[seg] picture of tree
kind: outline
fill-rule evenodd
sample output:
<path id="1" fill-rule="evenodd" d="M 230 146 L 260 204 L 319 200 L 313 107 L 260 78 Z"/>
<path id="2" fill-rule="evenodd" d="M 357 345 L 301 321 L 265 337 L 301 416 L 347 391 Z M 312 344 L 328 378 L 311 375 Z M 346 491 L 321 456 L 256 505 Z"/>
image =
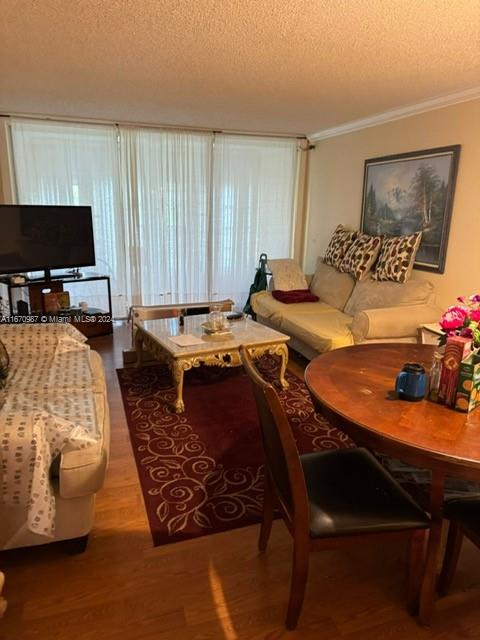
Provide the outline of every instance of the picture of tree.
<path id="1" fill-rule="evenodd" d="M 372 235 L 406 235 L 422 231 L 422 241 L 418 251 L 415 266 L 419 268 L 443 272 L 445 260 L 454 187 L 460 146 L 454 146 L 368 160 L 365 164 L 362 228 L 365 233 Z"/>

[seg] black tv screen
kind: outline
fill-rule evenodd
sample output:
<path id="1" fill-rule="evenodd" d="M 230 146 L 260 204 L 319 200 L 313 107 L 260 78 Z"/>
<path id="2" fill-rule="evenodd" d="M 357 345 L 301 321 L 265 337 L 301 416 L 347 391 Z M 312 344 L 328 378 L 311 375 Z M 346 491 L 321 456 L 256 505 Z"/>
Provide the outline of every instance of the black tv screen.
<path id="1" fill-rule="evenodd" d="M 0 274 L 90 266 L 95 265 L 95 257 L 91 206 L 18 205 L 0 205 Z"/>

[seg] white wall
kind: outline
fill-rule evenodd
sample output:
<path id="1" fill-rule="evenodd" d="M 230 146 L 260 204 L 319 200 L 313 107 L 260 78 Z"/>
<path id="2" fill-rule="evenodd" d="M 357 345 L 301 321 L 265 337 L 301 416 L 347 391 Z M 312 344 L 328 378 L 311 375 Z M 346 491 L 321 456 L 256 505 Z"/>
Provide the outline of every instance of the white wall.
<path id="1" fill-rule="evenodd" d="M 360 224 L 364 163 L 365 159 L 405 152 L 457 144 L 461 145 L 460 159 L 454 199 L 445 273 L 436 274 L 415 270 L 413 277 L 427 278 L 434 283 L 440 305 L 445 306 L 453 303 L 458 295 L 480 292 L 480 100 L 474 100 L 317 142 L 310 159 L 308 216 L 306 228 L 306 249 L 305 270 L 310 273 L 314 270 L 316 257 L 322 254 L 337 223 L 348 224 L 358 228 Z"/>

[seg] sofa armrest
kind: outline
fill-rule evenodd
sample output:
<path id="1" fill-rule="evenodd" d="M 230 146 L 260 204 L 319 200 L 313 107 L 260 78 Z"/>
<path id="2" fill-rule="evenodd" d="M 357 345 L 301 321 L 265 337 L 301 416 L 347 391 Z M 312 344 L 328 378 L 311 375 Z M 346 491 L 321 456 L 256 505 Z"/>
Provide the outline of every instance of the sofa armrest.
<path id="1" fill-rule="evenodd" d="M 77 498 L 97 493 L 103 486 L 107 468 L 108 458 L 107 450 L 99 447 L 95 453 L 91 452 L 88 459 L 82 460 L 81 456 L 72 455 L 89 450 L 72 451 L 61 457 L 59 475 L 59 493 L 61 497 L 66 499 Z"/>
<path id="2" fill-rule="evenodd" d="M 356 313 L 353 318 L 351 330 L 356 344 L 365 340 L 374 340 L 416 337 L 418 328 L 422 324 L 437 322 L 443 312 L 434 305 L 410 305 L 366 310 Z"/>
<path id="3" fill-rule="evenodd" d="M 94 381 L 96 390 L 94 396 L 96 415 L 100 436 L 98 442 L 86 448 L 68 451 L 61 454 L 58 468 L 59 493 L 62 498 L 78 498 L 94 494 L 102 488 L 108 466 L 110 437 L 110 423 L 109 410 L 103 364 L 100 355 L 92 350 L 90 355 Z"/>

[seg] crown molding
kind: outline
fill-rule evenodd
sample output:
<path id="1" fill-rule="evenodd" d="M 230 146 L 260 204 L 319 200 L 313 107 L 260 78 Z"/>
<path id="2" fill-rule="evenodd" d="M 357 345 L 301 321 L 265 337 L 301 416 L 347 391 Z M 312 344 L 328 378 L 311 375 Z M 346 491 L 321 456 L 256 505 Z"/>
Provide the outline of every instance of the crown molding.
<path id="1" fill-rule="evenodd" d="M 308 135 L 308 139 L 314 142 L 333 137 L 347 134 L 359 130 L 372 127 L 389 122 L 405 118 L 433 110 L 440 109 L 452 105 L 473 100 L 480 98 L 480 86 L 444 96 L 427 100 L 414 104 L 387 111 L 361 119 L 345 123 L 338 126 L 322 130 Z"/>

